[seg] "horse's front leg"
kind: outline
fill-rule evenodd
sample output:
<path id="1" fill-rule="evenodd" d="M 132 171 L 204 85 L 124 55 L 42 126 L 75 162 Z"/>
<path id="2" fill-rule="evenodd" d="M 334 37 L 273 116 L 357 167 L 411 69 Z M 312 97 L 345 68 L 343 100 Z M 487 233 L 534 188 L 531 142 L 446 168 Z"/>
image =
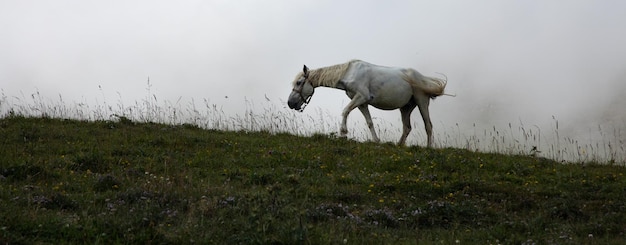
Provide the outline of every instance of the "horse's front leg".
<path id="1" fill-rule="evenodd" d="M 380 142 L 380 139 L 379 139 L 375 130 L 373 122 L 368 108 L 368 104 L 364 104 L 358 107 L 359 109 L 362 113 L 365 118 L 366 122 L 367 125 L 372 135 L 372 140 L 377 143 Z"/>
<path id="2" fill-rule="evenodd" d="M 356 108 L 364 104 L 366 101 L 365 97 L 360 94 L 355 94 L 352 98 L 352 99 L 344 109 L 342 113 L 342 122 L 340 128 L 340 137 L 347 137 L 348 130 L 347 127 L 347 118 L 350 112 Z"/>

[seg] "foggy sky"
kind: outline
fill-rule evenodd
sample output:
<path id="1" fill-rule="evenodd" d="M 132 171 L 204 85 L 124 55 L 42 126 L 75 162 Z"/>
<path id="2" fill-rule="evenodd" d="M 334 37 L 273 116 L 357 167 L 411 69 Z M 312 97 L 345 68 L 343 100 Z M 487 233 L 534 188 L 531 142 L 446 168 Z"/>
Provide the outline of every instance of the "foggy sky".
<path id="1" fill-rule="evenodd" d="M 162 100 L 195 99 L 222 105 L 226 111 L 241 112 L 246 100 L 263 101 L 266 95 L 275 104 L 286 101 L 292 80 L 303 64 L 315 68 L 360 59 L 374 64 L 415 68 L 425 75 L 434 76 L 441 72 L 448 77 L 447 91 L 458 97 L 441 97 L 430 104 L 435 130 L 445 130 L 445 125 L 463 124 L 497 125 L 515 121 L 549 128 L 557 117 L 564 131 L 579 133 L 608 122 L 614 127 L 624 128 L 626 124 L 624 113 L 626 85 L 626 1 L 616 1 L 329 1 L 44 1 L 37 1 L 0 1 L 0 89 L 8 96 L 38 91 L 49 97 L 63 96 L 65 101 L 103 101 L 131 103 L 146 96 L 148 76 L 150 80 L 150 91 Z M 322 88 L 317 90 L 306 113 L 314 114 L 321 110 L 338 116 L 348 100 L 342 91 Z M 373 117 L 400 124 L 399 111 L 386 112 L 372 109 Z M 421 118 L 415 112 L 412 118 L 421 131 Z M 349 120 L 362 120 L 361 114 L 355 111 Z"/>

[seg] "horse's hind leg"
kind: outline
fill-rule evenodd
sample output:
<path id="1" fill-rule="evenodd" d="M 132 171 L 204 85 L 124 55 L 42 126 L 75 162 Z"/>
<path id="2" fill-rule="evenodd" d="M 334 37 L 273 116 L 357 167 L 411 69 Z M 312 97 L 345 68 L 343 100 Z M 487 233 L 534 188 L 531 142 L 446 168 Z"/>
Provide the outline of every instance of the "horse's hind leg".
<path id="1" fill-rule="evenodd" d="M 368 104 L 364 104 L 358 107 L 358 108 L 362 113 L 365 118 L 367 125 L 372 135 L 372 140 L 375 142 L 380 142 L 380 141 L 376 133 L 372 119 L 368 108 Z"/>
<path id="2" fill-rule="evenodd" d="M 414 103 L 410 102 L 410 103 L 400 108 L 402 122 L 403 124 L 403 132 L 401 137 L 398 143 L 398 145 L 405 145 L 405 142 L 408 135 L 412 129 L 411 125 L 410 118 L 412 112 L 416 106 Z"/>
<path id="3" fill-rule="evenodd" d="M 430 101 L 430 97 L 424 93 L 414 94 L 414 99 L 416 100 L 419 110 L 424 122 L 425 130 L 427 134 L 427 147 L 432 147 L 433 140 L 432 129 L 432 125 L 429 114 L 429 109 L 428 109 Z"/>

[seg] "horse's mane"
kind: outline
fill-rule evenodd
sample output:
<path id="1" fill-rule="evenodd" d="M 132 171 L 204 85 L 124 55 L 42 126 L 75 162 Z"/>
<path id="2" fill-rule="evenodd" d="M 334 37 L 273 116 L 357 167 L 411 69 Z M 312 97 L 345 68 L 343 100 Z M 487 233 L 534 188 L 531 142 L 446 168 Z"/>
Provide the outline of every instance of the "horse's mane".
<path id="1" fill-rule="evenodd" d="M 313 87 L 323 86 L 326 87 L 336 87 L 337 83 L 342 79 L 349 67 L 353 62 L 356 62 L 360 60 L 352 60 L 345 63 L 335 65 L 311 70 L 309 70 L 309 74 L 308 79 Z M 303 72 L 299 72 L 295 79 L 299 79 L 303 74 Z"/>

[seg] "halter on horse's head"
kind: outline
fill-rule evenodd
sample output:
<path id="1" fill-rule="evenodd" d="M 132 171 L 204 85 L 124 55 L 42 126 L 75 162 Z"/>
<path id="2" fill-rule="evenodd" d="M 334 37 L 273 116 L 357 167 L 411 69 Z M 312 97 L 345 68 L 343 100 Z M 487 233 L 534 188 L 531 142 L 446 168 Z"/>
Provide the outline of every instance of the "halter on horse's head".
<path id="1" fill-rule="evenodd" d="M 310 101 L 314 93 L 314 89 L 310 82 L 307 80 L 309 77 L 309 73 L 308 66 L 304 65 L 302 74 L 297 76 L 295 81 L 293 85 L 292 92 L 288 100 L 288 104 L 291 109 L 294 109 L 299 111 L 303 111 L 306 106 Z"/>

